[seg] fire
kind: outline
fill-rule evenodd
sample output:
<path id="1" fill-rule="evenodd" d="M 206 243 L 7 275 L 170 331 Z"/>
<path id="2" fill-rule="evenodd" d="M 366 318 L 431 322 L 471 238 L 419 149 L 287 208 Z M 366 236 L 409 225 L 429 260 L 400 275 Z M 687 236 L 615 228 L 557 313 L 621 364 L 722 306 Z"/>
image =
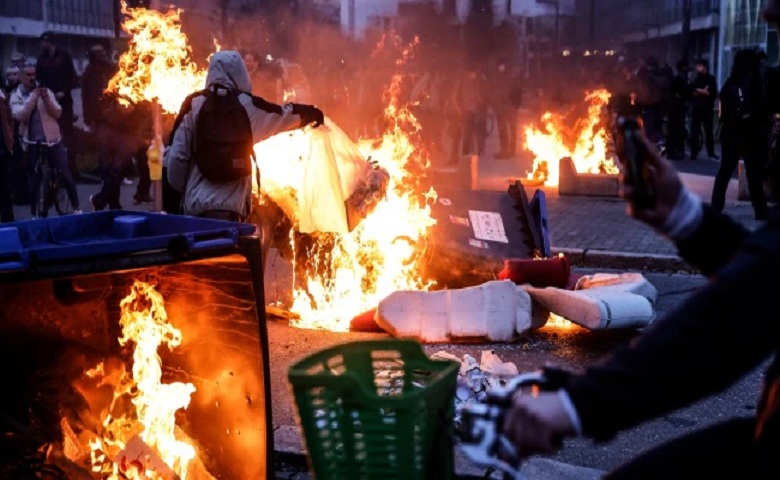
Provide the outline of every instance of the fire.
<path id="1" fill-rule="evenodd" d="M 127 8 L 123 1 L 122 12 L 126 17 L 121 27 L 132 37 L 128 49 L 119 57 L 119 70 L 111 80 L 107 90 L 117 94 L 124 104 L 157 101 L 166 113 L 176 114 L 187 95 L 204 87 L 207 74 L 206 69 L 200 69 L 191 59 L 191 49 L 187 36 L 181 31 L 180 16 L 181 10 L 170 10 L 166 13 L 140 8 Z M 220 47 L 215 41 L 215 46 L 218 51 Z"/>
<path id="2" fill-rule="evenodd" d="M 562 330 L 570 330 L 574 329 L 578 326 L 565 318 L 553 313 L 550 313 L 547 321 L 543 328 Z"/>
<path id="3" fill-rule="evenodd" d="M 162 368 L 158 348 L 163 344 L 172 349 L 180 345 L 182 340 L 181 332 L 169 323 L 161 294 L 150 284 L 136 281 L 129 295 L 120 302 L 122 334 L 118 342 L 123 346 L 133 343 L 133 360 L 131 373 L 121 370 L 118 380 L 113 374 L 115 384 L 112 403 L 103 414 L 101 430 L 96 438 L 90 440 L 92 471 L 110 479 L 167 479 L 171 476 L 166 473 L 169 468 L 182 480 L 186 479 L 189 465 L 196 455 L 194 445 L 176 438 L 176 411 L 187 408 L 195 388 L 191 383 L 162 383 Z M 112 384 L 112 379 L 101 364 L 86 373 L 88 377 L 101 379 L 101 384 Z M 133 461 L 141 451 L 146 458 L 157 456 L 165 464 L 154 468 L 154 461 L 143 466 Z M 128 406 L 131 412 L 123 412 L 123 406 Z"/>
<path id="4" fill-rule="evenodd" d="M 431 216 L 429 203 L 436 195 L 432 189 L 426 191 L 420 182 L 428 163 L 427 156 L 418 147 L 417 138 L 420 128 L 418 121 L 400 100 L 404 76 L 395 74 L 385 92 L 386 107 L 384 112 L 387 128 L 381 139 L 358 141 L 358 148 L 363 156 L 376 162 L 389 173 L 390 178 L 386 196 L 368 216 L 350 233 L 322 239 L 312 247 L 305 259 L 294 260 L 311 262 L 305 279 L 301 279 L 305 287 L 294 290 L 291 310 L 301 317 L 292 324 L 297 327 L 345 331 L 349 329 L 351 319 L 376 307 L 379 301 L 394 291 L 428 289 L 433 285 L 424 281 L 419 274 L 425 236 L 435 221 Z M 288 169 L 287 178 L 300 178 L 296 165 L 284 162 L 270 162 L 262 168 Z M 282 155 L 300 132 L 285 137 L 293 140 L 280 142 L 273 148 Z M 401 52 L 398 62 L 402 62 L 412 54 L 415 42 Z M 258 144 L 255 149 L 261 148 L 267 152 L 268 145 Z"/>
<path id="5" fill-rule="evenodd" d="M 559 179 L 559 162 L 561 158 L 572 157 L 578 173 L 600 173 L 615 174 L 619 173 L 618 168 L 608 152 L 609 134 L 602 120 L 604 107 L 608 104 L 611 95 L 605 88 L 586 93 L 585 100 L 588 104 L 587 117 L 577 122 L 573 128 L 568 127 L 562 115 L 546 112 L 541 118 L 542 129 L 535 126 L 528 126 L 524 129 L 525 135 L 524 148 L 535 154 L 533 172 L 528 174 L 528 179 L 542 182 L 547 186 L 557 186 Z"/>

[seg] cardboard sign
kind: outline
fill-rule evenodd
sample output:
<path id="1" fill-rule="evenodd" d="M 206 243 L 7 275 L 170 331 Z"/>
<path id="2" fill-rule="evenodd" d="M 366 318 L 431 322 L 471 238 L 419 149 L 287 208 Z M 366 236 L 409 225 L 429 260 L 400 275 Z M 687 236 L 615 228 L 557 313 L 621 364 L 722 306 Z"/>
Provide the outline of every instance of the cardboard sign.
<path id="1" fill-rule="evenodd" d="M 474 235 L 477 239 L 505 243 L 509 243 L 504 227 L 501 214 L 496 212 L 488 212 L 469 210 L 469 216 L 474 233 Z"/>

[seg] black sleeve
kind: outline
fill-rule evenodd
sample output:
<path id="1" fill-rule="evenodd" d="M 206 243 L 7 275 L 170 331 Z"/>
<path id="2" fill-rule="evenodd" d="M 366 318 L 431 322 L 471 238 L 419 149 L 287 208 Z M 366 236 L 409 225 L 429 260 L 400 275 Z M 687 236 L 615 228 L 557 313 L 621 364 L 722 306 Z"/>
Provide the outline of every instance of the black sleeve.
<path id="1" fill-rule="evenodd" d="M 267 112 L 272 113 L 279 115 L 283 114 L 282 106 L 268 101 L 259 96 L 251 95 L 252 101 L 253 106 L 259 109 L 263 110 Z"/>
<path id="2" fill-rule="evenodd" d="M 586 374 L 570 377 L 566 388 L 577 410 L 585 435 L 600 440 L 606 440 L 619 431 L 682 407 L 728 387 L 767 358 L 778 346 L 780 323 L 772 312 L 776 312 L 776 298 L 780 289 L 780 228 L 752 235 L 731 263 L 717 273 L 709 285 L 696 293 L 685 304 L 650 327 L 633 346 L 621 349 L 604 365 L 589 369 Z"/>
<path id="3" fill-rule="evenodd" d="M 725 215 L 714 212 L 710 207 L 705 205 L 701 224 L 695 233 L 688 239 L 678 244 L 679 253 L 687 262 L 696 267 L 705 275 L 710 277 L 730 262 L 736 254 L 748 235 L 746 228 Z"/>

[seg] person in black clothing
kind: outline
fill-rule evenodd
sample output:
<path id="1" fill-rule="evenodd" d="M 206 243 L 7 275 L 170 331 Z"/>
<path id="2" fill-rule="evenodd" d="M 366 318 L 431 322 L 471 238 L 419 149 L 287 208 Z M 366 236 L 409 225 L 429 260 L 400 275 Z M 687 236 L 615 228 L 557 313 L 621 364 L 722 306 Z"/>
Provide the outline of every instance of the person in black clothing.
<path id="1" fill-rule="evenodd" d="M 76 149 L 74 131 L 73 101 L 71 92 L 77 85 L 77 76 L 71 55 L 66 51 L 54 45 L 55 37 L 54 32 L 44 32 L 40 38 L 40 44 L 41 52 L 37 60 L 36 69 L 39 82 L 54 93 L 56 99 L 62 108 L 62 113 L 58 121 L 63 141 L 68 153 L 68 165 L 76 175 L 75 160 Z"/>
<path id="2" fill-rule="evenodd" d="M 726 421 L 670 442 L 619 468 L 606 478 L 620 479 L 705 478 L 780 478 L 780 359 L 780 324 L 774 303 L 780 283 L 776 274 L 780 261 L 780 212 L 775 212 L 765 226 L 753 233 L 726 216 L 707 207 L 685 187 L 671 162 L 657 155 L 647 143 L 657 201 L 652 209 L 630 208 L 632 214 L 674 241 L 681 255 L 710 279 L 710 284 L 693 295 L 683 305 L 649 327 L 631 346 L 617 350 L 610 360 L 581 374 L 562 375 L 560 391 L 518 396 L 508 413 L 504 431 L 524 456 L 557 450 L 559 436 L 583 435 L 599 441 L 609 440 L 619 432 L 673 411 L 725 389 L 771 357 L 777 358 L 767 371 L 765 388 L 755 416 Z M 631 189 L 626 185 L 624 194 L 630 199 Z"/>
<path id="3" fill-rule="evenodd" d="M 703 127 L 707 151 L 710 158 L 717 159 L 715 152 L 714 131 L 714 113 L 715 103 L 718 93 L 716 78 L 708 72 L 708 61 L 700 58 L 696 63 L 697 74 L 693 82 L 693 97 L 691 127 L 691 158 L 696 159 L 702 147 L 702 129 Z"/>
<path id="4" fill-rule="evenodd" d="M 714 184 L 712 195 L 712 209 L 720 213 L 724 207 L 726 191 L 730 180 L 738 164 L 740 157 L 744 160 L 750 196 L 756 219 L 765 220 L 768 214 L 767 202 L 763 190 L 763 169 L 769 158 L 768 140 L 771 127 L 759 57 L 755 50 L 741 50 L 736 53 L 731 73 L 720 92 L 721 110 L 721 131 L 720 135 L 723 157 Z"/>
<path id="5" fill-rule="evenodd" d="M 94 133 L 103 121 L 101 104 L 103 96 L 103 91 L 107 87 L 110 80 L 117 70 L 116 66 L 111 62 L 104 46 L 100 44 L 96 44 L 90 48 L 88 55 L 89 62 L 82 75 L 82 98 L 84 122 Z"/>
<path id="6" fill-rule="evenodd" d="M 12 177 L 13 173 L 14 145 L 15 141 L 12 114 L 6 94 L 0 90 L 0 222 L 14 222 Z"/>
<path id="7" fill-rule="evenodd" d="M 666 144 L 667 152 L 667 157 L 671 160 L 683 160 L 685 152 L 686 128 L 686 121 L 688 106 L 692 92 L 692 85 L 689 78 L 689 71 L 688 64 L 681 60 L 676 64 L 677 74 L 672 81 L 668 115 L 668 136 Z"/>
<path id="8" fill-rule="evenodd" d="M 560 449 L 559 437 L 581 434 L 602 441 L 646 420 L 659 417 L 728 388 L 746 374 L 770 359 L 759 404 L 754 416 L 743 416 L 711 426 L 657 447 L 613 472 L 608 478 L 780 478 L 780 342 L 780 324 L 774 302 L 780 283 L 777 273 L 780 262 L 780 211 L 775 207 L 766 225 L 753 233 L 721 213 L 714 212 L 683 186 L 680 176 L 669 161 L 658 156 L 649 145 L 647 158 L 656 195 L 655 205 L 647 210 L 629 206 L 629 212 L 674 241 L 683 257 L 711 279 L 708 285 L 689 298 L 684 304 L 648 328 L 635 343 L 616 352 L 608 362 L 577 375 L 563 375 L 557 379 L 563 387 L 559 391 L 517 396 L 507 416 L 503 431 L 525 456 Z M 769 0 L 763 13 L 768 22 L 780 23 L 780 0 Z M 625 184 L 624 197 L 631 199 L 632 188 Z"/>

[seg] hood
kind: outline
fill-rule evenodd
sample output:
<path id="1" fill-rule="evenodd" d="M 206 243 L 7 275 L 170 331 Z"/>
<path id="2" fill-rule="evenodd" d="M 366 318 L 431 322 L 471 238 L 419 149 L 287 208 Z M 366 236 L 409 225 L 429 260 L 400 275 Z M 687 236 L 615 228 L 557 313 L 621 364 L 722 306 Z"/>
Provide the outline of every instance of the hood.
<path id="1" fill-rule="evenodd" d="M 252 84 L 245 65 L 241 56 L 237 51 L 219 51 L 214 54 L 210 60 L 206 84 L 207 88 L 216 83 L 246 92 L 252 92 Z"/>

